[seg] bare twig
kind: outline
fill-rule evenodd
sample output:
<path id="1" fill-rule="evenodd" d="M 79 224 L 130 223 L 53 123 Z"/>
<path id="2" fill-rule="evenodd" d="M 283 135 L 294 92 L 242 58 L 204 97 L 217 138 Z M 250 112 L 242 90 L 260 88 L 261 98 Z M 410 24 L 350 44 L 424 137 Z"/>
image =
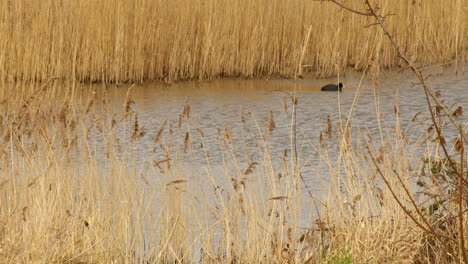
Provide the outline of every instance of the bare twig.
<path id="1" fill-rule="evenodd" d="M 457 168 L 455 163 L 450 156 L 445 144 L 441 129 L 436 120 L 435 114 L 432 110 L 432 106 L 430 98 L 435 102 L 436 106 L 440 108 L 449 119 L 451 123 L 457 128 L 461 142 L 468 142 L 467 135 L 465 135 L 463 128 L 455 119 L 451 114 L 446 106 L 437 98 L 436 94 L 429 89 L 425 81 L 427 79 L 423 74 L 421 70 L 416 68 L 412 60 L 401 50 L 393 36 L 389 32 L 384 22 L 385 18 L 392 14 L 383 15 L 378 14 L 379 7 L 374 7 L 370 4 L 369 0 L 365 0 L 365 4 L 367 8 L 366 12 L 359 11 L 348 7 L 336 0 L 328 0 L 343 8 L 354 13 L 365 16 L 373 16 L 377 22 L 368 26 L 370 26 L 378 24 L 391 43 L 400 58 L 404 61 L 419 80 L 424 89 L 426 100 L 431 117 L 431 120 L 436 131 L 440 147 L 441 146 L 450 166 L 458 177 L 458 207 L 459 237 L 455 238 L 435 231 L 417 207 L 416 203 L 406 187 L 403 183 L 401 177 L 395 172 L 406 193 L 406 195 L 416 209 L 417 214 L 421 217 L 426 227 L 419 221 L 412 214 L 402 203 L 381 171 L 371 152 L 369 151 L 375 166 L 387 186 L 390 190 L 393 197 L 404 211 L 419 227 L 425 231 L 433 234 L 445 247 L 450 253 L 455 253 L 453 248 L 445 243 L 441 238 L 446 238 L 452 241 L 458 241 L 459 254 L 458 258 L 453 254 L 457 262 L 461 262 L 468 263 L 468 258 L 465 249 L 464 224 L 464 218 L 463 199 L 464 187 L 468 182 L 463 175 L 464 171 L 464 150 L 460 151 L 461 168 Z"/>
<path id="2" fill-rule="evenodd" d="M 369 155 L 371 156 L 371 159 L 375 166 L 377 171 L 381 177 L 384 181 L 384 182 L 389 189 L 391 193 L 393 198 L 394 198 L 405 213 L 407 215 L 413 220 L 413 222 L 426 232 L 434 234 L 437 237 L 442 237 L 446 238 L 450 240 L 454 240 L 454 238 L 439 233 L 434 230 L 433 229 L 430 224 L 425 221 L 424 216 L 421 214 L 417 212 L 418 214 L 423 220 L 427 226 L 427 227 L 415 218 L 414 216 L 402 202 L 396 193 L 388 180 L 384 175 L 370 149 L 367 145 Z M 411 196 L 404 185 L 403 186 L 403 187 L 405 191 L 410 196 Z M 415 204 L 413 204 L 416 208 L 417 208 Z M 401 179 L 399 178 L 399 179 L 401 183 Z"/>
<path id="3" fill-rule="evenodd" d="M 344 9 L 360 15 L 367 16 L 373 16 L 372 14 L 368 12 L 364 12 L 360 11 L 350 8 L 336 0 L 327 0 L 334 3 Z"/>

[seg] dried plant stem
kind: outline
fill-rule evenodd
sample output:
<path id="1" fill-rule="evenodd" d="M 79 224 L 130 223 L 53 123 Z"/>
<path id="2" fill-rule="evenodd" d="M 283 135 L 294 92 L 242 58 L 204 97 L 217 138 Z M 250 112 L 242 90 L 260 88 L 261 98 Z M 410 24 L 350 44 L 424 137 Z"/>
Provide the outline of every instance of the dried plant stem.
<path id="1" fill-rule="evenodd" d="M 291 145 L 293 149 L 293 155 L 294 155 L 292 160 L 293 162 L 294 173 L 298 173 L 299 176 L 310 197 L 315 201 L 315 199 L 312 193 L 311 189 L 306 182 L 299 168 L 298 160 L 297 143 L 297 126 L 296 119 L 297 105 L 298 101 L 295 95 L 292 95 L 284 91 L 280 90 L 275 90 L 286 94 L 290 97 L 292 104 L 292 110 L 291 116 L 292 114 L 291 123 L 291 135 L 292 133 L 291 141 L 292 139 Z M 321 219 L 320 211 L 319 210 L 315 202 L 314 203 L 315 208 L 318 218 Z"/>
<path id="2" fill-rule="evenodd" d="M 168 236 L 164 245 L 160 251 L 156 260 L 160 260 L 162 255 L 166 250 L 170 242 L 176 228 L 178 224 L 179 220 L 179 216 L 178 214 L 172 226 L 169 236 Z"/>
<path id="3" fill-rule="evenodd" d="M 432 122 L 436 130 L 439 143 L 443 150 L 448 160 L 451 167 L 458 177 L 458 191 L 459 195 L 458 208 L 459 238 L 458 237 L 459 247 L 459 257 L 458 262 L 468 263 L 468 259 L 465 247 L 464 229 L 463 190 L 463 186 L 468 183 L 463 174 L 463 150 L 460 154 L 461 158 L 461 169 L 458 168 L 450 157 L 443 138 L 441 130 L 436 120 L 429 97 L 433 99 L 437 106 L 441 108 L 450 121 L 457 129 L 461 140 L 467 142 L 465 134 L 461 125 L 456 121 L 447 108 L 428 87 L 424 79 L 426 79 L 420 70 L 416 68 L 412 60 L 408 58 L 406 54 L 401 49 L 388 29 L 384 21 L 388 15 L 383 16 L 377 13 L 378 7 L 374 7 L 370 4 L 369 0 L 365 0 L 365 4 L 368 8 L 365 12 L 356 10 L 348 7 L 337 0 L 329 0 L 337 5 L 351 12 L 361 15 L 374 17 L 377 22 L 371 25 L 379 25 L 391 43 L 400 58 L 403 59 L 411 70 L 419 80 L 424 89 L 426 100 L 431 117 Z M 451 240 L 455 240 L 452 237 L 435 231 L 418 208 L 416 203 L 406 187 L 398 173 L 394 171 L 406 194 L 410 200 L 419 216 L 427 227 L 417 220 L 407 208 L 402 203 L 383 174 L 369 149 L 372 160 L 380 175 L 390 190 L 393 197 L 408 216 L 421 228 L 427 232 L 431 233 L 444 245 L 447 250 L 454 250 L 440 238 L 445 238 Z"/>
<path id="4" fill-rule="evenodd" d="M 414 206 L 417 213 L 421 218 L 426 225 L 426 226 L 417 219 L 409 209 L 405 206 L 392 186 L 392 185 L 384 175 L 371 151 L 368 145 L 368 152 L 375 167 L 377 171 L 390 191 L 392 196 L 408 217 L 410 217 L 415 224 L 428 233 L 431 233 L 442 243 L 445 245 L 447 244 L 440 238 L 445 238 L 451 240 L 455 239 L 439 232 L 435 231 L 422 214 L 414 202 L 411 197 L 412 196 L 409 192 L 404 184 L 401 185 L 405 191 L 412 202 L 413 206 Z M 449 251 L 453 251 L 450 246 L 445 246 Z M 399 179 L 400 183 L 401 181 L 400 177 Z M 400 176 L 397 174 L 398 178 Z"/>
<path id="5" fill-rule="evenodd" d="M 168 82 L 185 79 L 210 79 L 223 76 L 240 77 L 296 77 L 301 75 L 305 63 L 308 71 L 313 71 L 321 77 L 334 75 L 349 66 L 363 71 L 372 60 L 373 45 L 362 45 L 362 39 L 369 39 L 368 43 L 382 42 L 383 34 L 369 35 L 362 27 L 371 15 L 365 11 L 349 8 L 344 1 L 332 0 L 337 6 L 324 5 L 322 1 L 298 0 L 293 3 L 279 0 L 237 0 L 226 2 L 221 1 L 185 0 L 168 2 L 145 0 L 138 1 L 122 0 L 117 3 L 110 0 L 95 1 L 87 0 L 58 3 L 51 0 L 19 0 L 15 1 L 0 1 L 0 34 L 5 37 L 0 40 L 0 80 L 46 80 L 51 76 L 72 81 L 74 88 L 78 81 L 139 82 L 156 79 Z M 415 50 L 421 62 L 442 63 L 462 61 L 467 56 L 464 44 L 466 33 L 464 18 L 459 11 L 462 1 L 458 0 L 411 1 L 403 0 L 381 0 L 379 4 L 395 6 L 395 11 L 409 14 L 391 22 L 393 26 L 401 30 L 399 34 L 404 50 Z M 394 53 L 390 45 L 385 44 L 383 48 L 381 63 L 388 67 L 400 66 L 400 62 L 393 60 Z M 357 17 L 349 12 L 339 11 L 350 11 L 361 15 Z M 337 31 L 340 36 L 337 42 Z"/>

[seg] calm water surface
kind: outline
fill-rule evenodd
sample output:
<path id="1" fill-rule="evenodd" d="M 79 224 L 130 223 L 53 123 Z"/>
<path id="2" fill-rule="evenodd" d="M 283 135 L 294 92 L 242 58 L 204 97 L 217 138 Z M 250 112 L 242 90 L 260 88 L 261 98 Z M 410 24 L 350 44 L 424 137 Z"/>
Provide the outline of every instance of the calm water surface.
<path id="1" fill-rule="evenodd" d="M 162 148 L 152 142 L 160 126 L 167 118 L 168 124 L 160 141 L 167 146 L 171 141 L 168 128 L 170 123 L 173 132 L 172 141 L 175 150 L 172 157 L 183 180 L 187 181 L 188 192 L 209 202 L 211 206 L 220 206 L 211 181 L 206 172 L 207 168 L 211 171 L 219 188 L 229 190 L 230 177 L 243 177 L 243 173 L 250 162 L 264 163 L 263 154 L 265 150 L 262 140 L 267 138 L 274 174 L 281 172 L 283 164 L 281 160 L 285 152 L 291 156 L 291 104 L 285 92 L 296 95 L 298 99 L 297 112 L 297 145 L 302 174 L 313 194 L 314 200 L 303 190 L 299 225 L 306 227 L 317 217 L 315 211 L 316 201 L 325 197 L 331 168 L 340 172 L 343 168 L 332 168 L 338 157 L 337 136 L 337 123 L 350 117 L 354 141 L 359 131 L 379 137 L 378 115 L 384 131 L 392 131 L 397 124 L 406 131 L 410 144 L 417 141 L 429 125 L 417 125 L 428 109 L 422 87 L 410 85 L 416 79 L 409 73 L 394 73 L 383 78 L 378 89 L 357 75 L 349 75 L 339 80 L 345 84 L 344 92 L 320 92 L 320 86 L 337 80 L 318 80 L 307 78 L 300 80 L 220 80 L 201 82 L 188 82 L 172 84 L 152 83 L 133 87 L 131 93 L 140 126 L 144 126 L 146 133 L 130 151 L 136 157 L 137 175 L 145 175 L 146 179 L 155 179 L 155 184 L 148 187 L 142 182 L 143 188 L 149 188 L 148 199 L 156 215 L 168 182 L 152 162 L 165 159 Z M 448 106 L 459 105 L 468 110 L 468 77 L 463 74 L 455 75 L 452 68 L 434 71 L 434 77 L 429 80 L 430 87 L 441 92 L 441 97 Z M 253 174 L 247 175 L 248 186 L 256 186 L 253 190 L 260 199 L 259 203 L 266 203 L 270 193 L 258 186 L 268 183 L 263 166 L 258 165 Z M 109 88 L 108 93 L 112 110 L 121 113 L 129 85 Z M 320 133 L 326 131 L 327 116 L 331 121 L 335 137 L 325 152 L 320 146 Z M 129 142 L 133 123 L 131 119 L 125 124 L 120 126 L 117 132 L 120 142 Z M 184 120 L 179 130 L 179 116 L 186 104 L 190 104 L 190 121 Z M 447 142 L 453 141 L 457 134 L 453 127 L 445 131 Z M 229 126 L 231 145 L 222 144 L 225 128 Z M 276 126 L 271 132 L 267 132 L 267 125 L 272 112 Z M 191 209 L 198 206 L 204 207 L 203 203 L 192 205 L 194 201 L 186 201 L 191 205 L 184 209 L 205 212 L 202 208 Z M 191 147 L 184 150 L 184 140 L 187 130 L 190 134 Z M 468 121 L 466 114 L 457 118 L 466 128 Z M 158 232 L 148 227 L 144 234 L 150 237 Z M 418 112 L 423 112 L 416 122 L 411 121 Z M 395 112 L 395 104 L 399 107 L 398 120 Z M 100 132 L 92 135 L 99 142 Z M 278 190 L 277 195 L 288 195 Z M 187 213 L 195 217 L 198 213 Z M 285 111 L 284 102 L 289 106 Z M 194 238 L 199 235 L 195 231 Z"/>
<path id="2" fill-rule="evenodd" d="M 298 99 L 297 112 L 297 139 L 298 155 L 304 166 L 302 170 L 308 184 L 316 195 L 320 197 L 321 183 L 328 172 L 315 148 L 320 149 L 319 135 L 326 130 L 326 120 L 329 115 L 335 133 L 337 121 L 344 122 L 350 116 L 353 132 L 366 131 L 378 137 L 379 129 L 376 116 L 380 116 L 384 129 L 393 129 L 396 124 L 395 105 L 399 106 L 399 125 L 408 131 L 410 140 L 415 141 L 426 127 L 416 125 L 412 120 L 417 112 L 427 112 L 426 100 L 421 86 L 411 86 L 416 80 L 410 73 L 390 73 L 383 77 L 378 89 L 358 75 L 351 74 L 339 80 L 345 84 L 344 92 L 321 92 L 320 87 L 325 84 L 337 82 L 337 79 L 319 80 L 308 78 L 300 80 L 234 80 L 228 79 L 200 82 L 186 82 L 169 85 L 158 83 L 151 83 L 133 87 L 131 91 L 132 98 L 135 102 L 134 108 L 137 112 L 140 125 L 144 124 L 147 135 L 139 140 L 137 146 L 137 162 L 144 171 L 145 164 L 149 167 L 152 161 L 163 159 L 162 151 L 154 151 L 153 139 L 160 125 L 167 119 L 176 135 L 178 130 L 179 118 L 185 104 L 190 104 L 190 122 L 183 122 L 179 139 L 179 155 L 184 161 L 187 177 L 191 174 L 198 174 L 209 164 L 215 171 L 222 168 L 227 163 L 229 167 L 235 167 L 232 163 L 233 158 L 220 143 L 219 136 L 224 134 L 225 128 L 229 128 L 234 156 L 242 169 L 253 161 L 261 162 L 263 150 L 262 137 L 268 137 L 272 159 L 277 164 L 272 166 L 279 171 L 281 166 L 280 157 L 291 150 L 291 104 L 288 96 L 283 92 L 295 93 Z M 461 105 L 465 111 L 468 107 L 468 78 L 462 73 L 455 76 L 453 68 L 433 70 L 434 77 L 427 81 L 432 89 L 440 91 L 447 105 Z M 112 87 L 108 90 L 112 107 L 120 111 L 129 86 Z M 183 142 L 186 131 L 190 131 L 191 147 L 183 151 Z M 271 112 L 277 127 L 267 134 L 266 129 Z M 131 125 L 129 121 L 128 130 L 117 132 L 122 140 L 129 140 Z M 328 153 L 331 161 L 336 160 L 337 148 L 331 146 Z M 453 140 L 456 134 L 454 129 L 447 131 L 446 137 L 448 141 Z M 204 135 L 203 144 L 208 156 L 202 151 L 200 129 Z M 161 142 L 167 142 L 169 136 L 166 128 Z M 466 126 L 467 118 L 462 116 L 458 119 Z M 285 101 L 289 107 L 285 111 Z"/>

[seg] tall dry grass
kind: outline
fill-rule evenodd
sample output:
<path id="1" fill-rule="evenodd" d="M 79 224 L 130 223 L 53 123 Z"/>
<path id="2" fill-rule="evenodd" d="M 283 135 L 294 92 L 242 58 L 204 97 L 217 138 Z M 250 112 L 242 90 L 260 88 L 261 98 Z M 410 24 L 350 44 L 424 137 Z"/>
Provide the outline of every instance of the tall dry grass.
<path id="1" fill-rule="evenodd" d="M 336 263 L 408 263 L 413 261 L 447 263 L 453 261 L 436 241 L 432 240 L 408 218 L 379 177 L 369 153 L 375 156 L 382 173 L 386 175 L 398 196 L 403 197 L 404 191 L 392 173 L 398 171 L 414 194 L 418 191 L 414 178 L 424 164 L 422 157 L 437 159 L 438 143 L 432 141 L 434 130 L 420 135 L 420 130 L 389 129 L 381 118 L 383 133 L 375 136 L 359 133 L 349 122 L 335 125 L 335 120 L 329 122 L 319 145 L 309 144 L 321 158 L 319 164 L 310 164 L 310 157 L 274 153 L 270 148 L 269 135 L 276 132 L 273 124 L 290 120 L 257 120 L 258 128 L 257 135 L 260 157 L 255 160 L 234 151 L 233 136 L 228 127 L 221 128 L 217 139 L 209 138 L 201 131 L 193 132 L 197 126 L 188 105 L 182 106 L 179 119 L 175 124 L 168 121 L 158 125 L 155 131 L 148 130 L 149 124 L 138 122 L 130 89 L 121 111 L 113 112 L 105 88 L 84 95 L 58 94 L 64 90 L 58 81 L 50 81 L 43 84 L 19 84 L 1 89 L 0 142 L 0 258 L 2 262 L 27 263 L 241 263 Z M 304 189 L 299 170 L 308 166 L 322 176 L 324 197 L 313 200 Z M 222 164 L 211 164 L 206 141 L 218 142 Z M 206 151 L 206 162 L 199 164 L 191 158 L 194 152 Z M 284 110 L 292 117 L 294 106 Z M 420 116 L 421 125 L 426 126 L 428 120 Z M 313 201 L 318 201 L 319 212 L 315 211 Z M 256 118 L 246 114 L 241 121 Z M 150 144 L 143 152 L 137 148 L 145 145 Z M 326 168 L 327 175 L 321 175 L 322 167 Z M 336 146 L 336 156 L 330 154 Z M 421 145 L 427 150 L 420 154 Z M 297 135 L 303 135 L 298 126 Z M 293 144 L 289 152 L 294 153 Z M 404 205 L 411 206 L 406 199 Z"/>
<path id="2" fill-rule="evenodd" d="M 348 66 L 361 71 L 375 62 L 384 68 L 404 65 L 378 28 L 365 26 L 374 23 L 373 18 L 359 16 L 342 10 L 330 2 L 303 0 L 285 1 L 281 0 L 191 1 L 187 0 L 169 1 L 140 0 L 136 1 L 56 1 L 52 0 L 38 1 L 0 1 L 0 75 L 1 79 L 28 80 L 46 80 L 52 77 L 85 81 L 142 81 L 146 79 L 159 79 L 168 81 L 184 79 L 203 79 L 221 76 L 262 77 L 280 76 L 293 77 L 299 76 L 305 71 L 312 71 L 321 76 L 336 74 Z M 466 7 L 463 0 L 444 1 L 440 0 L 415 1 L 397 0 L 378 1 L 383 13 L 390 11 L 394 14 L 386 20 L 393 35 L 397 36 L 399 45 L 421 63 L 453 63 L 466 61 L 467 36 Z M 346 4 L 357 9 L 364 9 L 364 2 L 354 0 Z"/>

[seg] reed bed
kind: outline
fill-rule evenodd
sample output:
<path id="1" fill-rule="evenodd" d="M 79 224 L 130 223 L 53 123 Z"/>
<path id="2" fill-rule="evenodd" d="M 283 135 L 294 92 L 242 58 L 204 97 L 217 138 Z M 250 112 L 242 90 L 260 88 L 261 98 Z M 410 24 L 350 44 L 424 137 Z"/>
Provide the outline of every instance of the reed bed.
<path id="1" fill-rule="evenodd" d="M 321 158 L 319 164 L 310 164 L 309 157 L 291 155 L 296 151 L 293 144 L 287 153 L 274 153 L 270 148 L 269 135 L 275 132 L 275 125 L 290 120 L 258 120 L 257 142 L 260 155 L 258 159 L 234 151 L 234 136 L 228 127 L 221 128 L 217 139 L 208 138 L 197 126 L 188 104 L 182 106 L 178 122 L 157 124 L 154 131 L 148 130 L 149 124 L 139 122 L 130 88 L 121 110 L 113 112 L 104 83 L 102 89 L 92 90 L 87 95 L 63 93 L 62 82 L 51 81 L 41 84 L 27 84 L 8 85 L 1 90 L 0 141 L 0 260 L 6 263 L 298 263 L 400 263 L 421 262 L 453 263 L 454 259 L 444 251 L 440 243 L 414 224 L 392 197 L 391 191 L 404 198 L 405 190 L 392 175 L 397 170 L 412 194 L 420 191 L 415 183 L 423 177 L 420 171 L 426 164 L 422 158 L 438 161 L 438 143 L 431 140 L 436 132 L 428 129 L 409 145 L 409 140 L 416 131 L 401 129 L 397 126 L 376 136 L 358 133 L 350 124 L 331 121 L 325 124 L 319 145 L 309 143 Z M 324 197 L 312 199 L 303 187 L 301 171 L 306 166 L 316 168 L 323 166 L 329 172 L 323 178 Z M 211 163 L 205 141 L 218 141 L 222 163 L 216 165 Z M 206 152 L 206 163 L 195 163 L 191 157 L 198 151 Z M 373 159 L 389 181 L 391 189 L 384 185 L 376 170 Z M 137 150 L 143 140 L 153 143 L 143 151 Z M 255 120 L 251 114 L 241 117 L 240 125 L 247 119 Z M 420 115 L 418 119 L 422 126 L 428 125 L 427 120 Z M 290 105 L 284 110 L 293 117 L 294 108 Z M 337 148 L 337 156 L 330 155 L 330 148 Z M 411 202 L 405 199 L 404 204 L 409 207 Z M 421 144 L 426 151 L 420 153 Z M 384 120 L 379 119 L 385 130 Z"/>
<path id="2" fill-rule="evenodd" d="M 348 67 L 358 70 L 364 70 L 371 65 L 386 67 L 403 66 L 402 62 L 381 31 L 376 27 L 365 27 L 374 22 L 372 18 L 346 12 L 335 5 L 326 1 L 295 0 L 291 1 L 277 0 L 193 1 L 189 0 L 169 1 L 137 0 L 109 1 L 92 1 L 18 0 L 20 1 L 0 1 L 0 78 L 11 80 L 45 80 L 54 77 L 70 80 L 118 82 L 139 82 L 149 79 L 172 81 L 187 79 L 208 79 L 222 76 L 249 77 L 299 77 L 305 72 L 311 71 L 322 77 L 336 74 Z M 465 62 L 467 58 L 466 47 L 467 34 L 466 7 L 463 0 L 444 1 L 440 0 L 415 1 L 399 0 L 378 1 L 383 14 L 392 13 L 386 20 L 391 34 L 396 36 L 399 45 L 421 65 Z M 356 9 L 364 9 L 363 2 L 354 0 L 346 3 Z"/>

